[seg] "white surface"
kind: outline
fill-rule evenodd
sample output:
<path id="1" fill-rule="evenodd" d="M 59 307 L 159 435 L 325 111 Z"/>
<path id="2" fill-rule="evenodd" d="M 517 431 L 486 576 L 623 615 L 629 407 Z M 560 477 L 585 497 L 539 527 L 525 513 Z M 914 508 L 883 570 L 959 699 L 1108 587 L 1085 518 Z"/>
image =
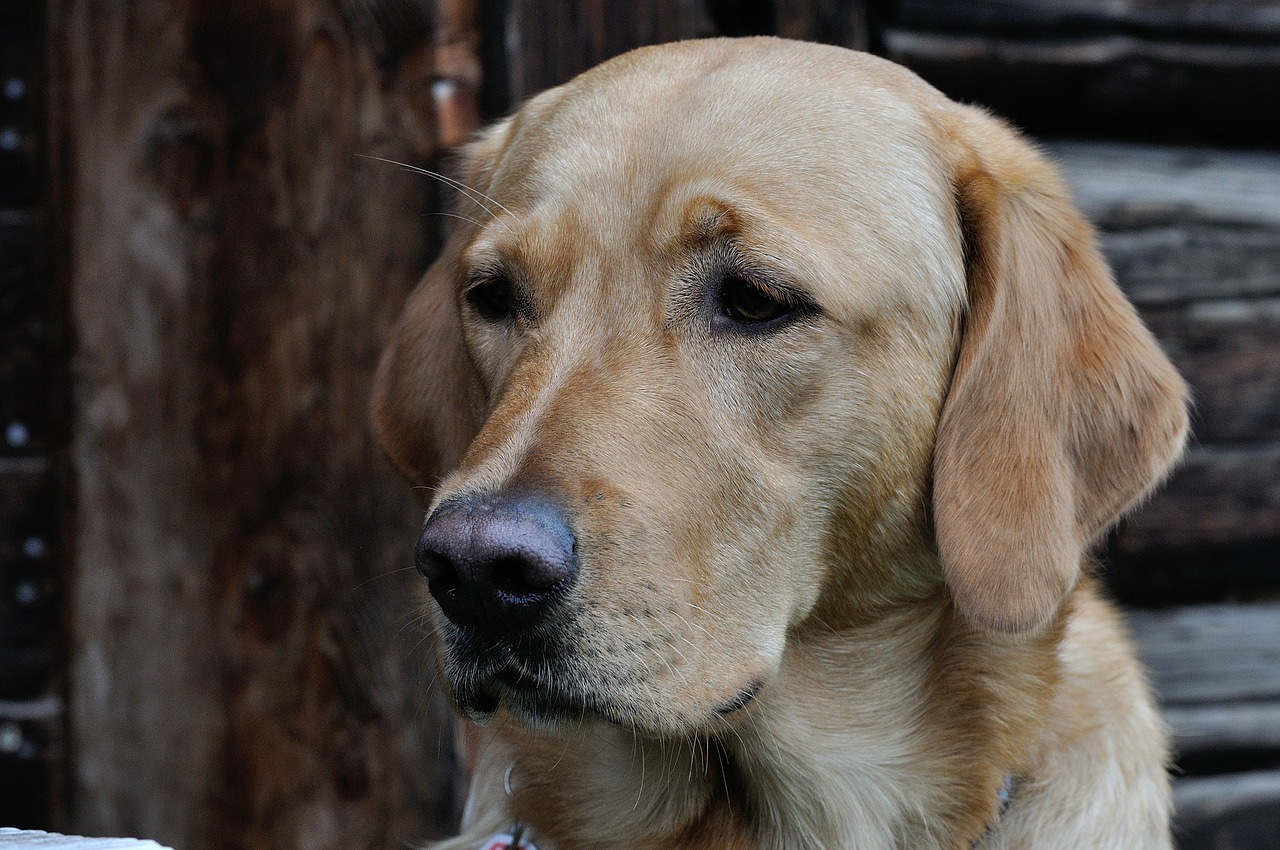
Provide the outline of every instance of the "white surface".
<path id="1" fill-rule="evenodd" d="M 28 848 L 46 850 L 168 850 L 154 841 L 144 840 L 109 838 L 90 838 L 58 835 L 39 831 L 27 831 L 10 828 L 0 828 L 0 848 Z"/>

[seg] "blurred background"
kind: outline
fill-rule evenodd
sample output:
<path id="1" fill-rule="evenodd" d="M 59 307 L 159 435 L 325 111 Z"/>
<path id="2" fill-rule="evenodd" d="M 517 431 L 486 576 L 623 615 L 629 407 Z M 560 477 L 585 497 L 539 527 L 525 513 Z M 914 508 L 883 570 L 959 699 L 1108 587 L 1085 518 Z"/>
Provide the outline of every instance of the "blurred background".
<path id="1" fill-rule="evenodd" d="M 0 5 L 0 825 L 151 837 L 183 850 L 399 848 L 447 832 L 459 816 L 461 780 L 449 712 L 435 692 L 419 580 L 409 566 L 421 508 L 380 457 L 366 425 L 370 377 L 394 314 L 438 247 L 447 199 L 434 182 L 359 154 L 448 169 L 448 150 L 528 96 L 632 46 L 696 36 L 776 34 L 867 49 L 912 67 L 952 97 L 988 105 L 1042 141 L 1062 163 L 1125 288 L 1196 391 L 1195 444 L 1173 481 L 1109 540 L 1101 555 L 1106 580 L 1127 609 L 1177 739 L 1179 841 L 1184 850 L 1280 847 L 1280 0 L 884 0 L 4 0 Z"/>

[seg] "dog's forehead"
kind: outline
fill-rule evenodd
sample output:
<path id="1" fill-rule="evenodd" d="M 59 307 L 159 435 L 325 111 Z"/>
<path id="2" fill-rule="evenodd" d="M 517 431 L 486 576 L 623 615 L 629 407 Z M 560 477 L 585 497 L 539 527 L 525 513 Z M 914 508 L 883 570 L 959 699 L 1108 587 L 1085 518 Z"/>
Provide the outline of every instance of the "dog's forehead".
<path id="1" fill-rule="evenodd" d="M 532 100 L 516 117 L 489 182 L 491 195 L 517 214 L 504 228 L 526 234 L 525 244 L 549 247 L 557 234 L 573 233 L 579 249 L 560 245 L 548 252 L 581 254 L 598 246 L 604 253 L 657 254 L 699 221 L 692 211 L 718 205 L 739 210 L 740 220 L 782 249 L 794 242 L 797 262 L 830 262 L 832 277 L 848 273 L 848 247 L 857 246 L 860 272 L 874 278 L 956 279 L 956 260 L 961 254 L 952 190 L 932 115 L 942 98 L 915 76 L 870 56 L 767 38 L 668 45 L 629 53 Z"/>
<path id="2" fill-rule="evenodd" d="M 740 175 L 749 169 L 753 181 L 787 181 L 845 173 L 852 178 L 890 180 L 910 170 L 925 171 L 933 165 L 935 132 L 927 116 L 941 100 L 925 83 L 894 66 L 863 54 L 771 39 L 683 43 L 636 51 L 606 63 L 531 101 L 516 117 L 504 155 L 495 172 L 494 184 L 517 192 L 549 193 L 569 187 L 625 188 L 642 196 L 677 173 Z"/>

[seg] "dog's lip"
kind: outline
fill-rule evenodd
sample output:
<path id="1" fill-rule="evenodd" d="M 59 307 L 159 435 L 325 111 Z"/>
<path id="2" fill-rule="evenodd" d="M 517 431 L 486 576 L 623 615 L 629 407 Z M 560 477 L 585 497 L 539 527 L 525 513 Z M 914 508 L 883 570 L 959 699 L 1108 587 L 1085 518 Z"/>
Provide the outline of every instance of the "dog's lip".
<path id="1" fill-rule="evenodd" d="M 454 697 L 459 709 L 481 725 L 491 721 L 500 705 L 505 704 L 520 714 L 547 720 L 581 715 L 586 712 L 608 717 L 608 709 L 589 694 L 566 689 L 547 676 L 535 676 L 515 665 L 506 665 L 471 678 L 469 686 L 464 689 L 455 689 Z"/>
<path id="2" fill-rule="evenodd" d="M 518 692 L 533 692 L 540 689 L 540 684 L 536 679 L 524 671 L 515 667 L 509 666 L 501 669 L 494 674 L 495 679 L 508 689 Z"/>

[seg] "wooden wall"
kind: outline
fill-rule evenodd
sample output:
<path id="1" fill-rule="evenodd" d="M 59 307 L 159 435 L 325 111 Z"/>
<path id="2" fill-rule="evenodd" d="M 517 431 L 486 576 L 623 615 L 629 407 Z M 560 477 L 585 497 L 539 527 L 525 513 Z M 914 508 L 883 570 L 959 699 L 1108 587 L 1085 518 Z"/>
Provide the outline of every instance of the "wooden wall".
<path id="1" fill-rule="evenodd" d="M 421 510 L 379 456 L 367 425 L 369 382 L 384 336 L 435 245 L 435 186 L 367 155 L 426 165 L 435 158 L 442 130 L 466 135 L 466 82 L 442 78 L 438 66 L 472 25 L 428 4 L 147 0 L 121 4 L 58 0 L 49 7 L 50 109 L 59 278 L 73 340 L 69 365 L 73 412 L 67 449 L 73 522 L 67 537 L 68 827 L 78 832 L 143 835 L 183 849 L 401 847 L 445 830 L 458 815 L 457 778 L 447 713 L 430 686 L 434 674 L 410 552 Z"/>
<path id="2" fill-rule="evenodd" d="M 0 10 L 0 456 L 0 819 L 16 825 L 146 835 L 185 849 L 397 847 L 449 830 L 458 813 L 460 781 L 448 712 L 437 697 L 410 550 L 420 509 L 378 455 L 365 424 L 369 375 L 392 316 L 437 245 L 442 197 L 430 182 L 359 154 L 430 166 L 485 119 L 631 46 L 691 36 L 776 34 L 869 49 L 910 65 L 951 95 L 985 103 L 1053 144 L 1123 284 L 1194 387 L 1198 402 L 1194 451 L 1166 490 L 1116 534 L 1103 556 L 1111 587 L 1128 604 L 1179 741 L 1182 848 L 1280 848 L 1280 608 L 1280 250 L 1280 75 L 1280 6 L 1273 0 L 1208 0 L 1191 4 L 1026 0 L 854 2 L 850 0 L 294 0 L 11 1 Z"/>

